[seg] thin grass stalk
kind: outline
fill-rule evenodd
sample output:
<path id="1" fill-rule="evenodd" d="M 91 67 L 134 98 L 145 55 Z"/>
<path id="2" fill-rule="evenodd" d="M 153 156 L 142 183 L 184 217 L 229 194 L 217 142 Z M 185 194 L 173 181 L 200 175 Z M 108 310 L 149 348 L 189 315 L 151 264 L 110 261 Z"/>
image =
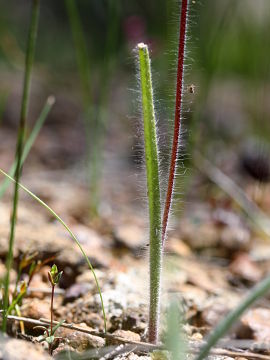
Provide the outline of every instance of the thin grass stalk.
<path id="1" fill-rule="evenodd" d="M 75 0 L 66 0 L 65 2 L 70 24 L 76 54 L 76 58 L 82 90 L 83 103 L 87 151 L 86 158 L 88 170 L 87 179 L 90 184 L 91 208 L 91 212 L 94 214 L 96 205 L 96 193 L 97 189 L 96 186 L 97 182 L 96 169 L 97 165 L 95 160 L 96 156 L 91 152 L 96 150 L 92 143 L 97 141 L 96 136 L 92 136 L 96 131 L 96 116 L 94 107 L 92 105 L 92 98 L 90 76 L 90 62 L 87 50 L 86 41 L 77 4 Z"/>
<path id="2" fill-rule="evenodd" d="M 78 8 L 75 0 L 66 0 L 66 5 L 76 53 L 76 58 L 82 90 L 83 104 L 85 125 L 87 149 L 86 161 L 87 161 L 88 172 L 87 177 L 90 184 L 89 188 L 90 190 L 90 199 L 91 203 L 90 210 L 91 215 L 96 215 L 97 211 L 98 197 L 98 182 L 100 178 L 98 171 L 100 160 L 100 149 L 98 148 L 98 141 L 100 129 L 100 125 L 98 121 L 99 113 L 93 105 L 92 107 L 92 98 L 90 76 L 90 62 L 87 50 L 86 41 Z"/>
<path id="3" fill-rule="evenodd" d="M 180 34 L 179 38 L 178 59 L 177 77 L 176 92 L 175 113 L 174 128 L 174 132 L 171 156 L 171 160 L 169 174 L 168 185 L 163 215 L 162 224 L 162 244 L 164 245 L 170 212 L 172 203 L 174 186 L 175 182 L 176 172 L 176 168 L 178 155 L 180 132 L 181 128 L 182 112 L 182 99 L 183 95 L 184 75 L 184 68 L 185 50 L 187 27 L 188 12 L 189 4 L 189 0 L 182 0 L 181 12 L 180 21 Z"/>
<path id="4" fill-rule="evenodd" d="M 6 274 L 4 284 L 4 292 L 3 305 L 4 313 L 2 326 L 2 330 L 6 331 L 7 320 L 6 313 L 9 301 L 9 293 L 10 273 L 13 262 L 13 252 L 15 232 L 17 214 L 17 210 L 19 198 L 19 188 L 18 183 L 20 179 L 25 132 L 26 119 L 28 111 L 30 88 L 31 75 L 33 64 L 38 25 L 40 2 L 39 0 L 32 0 L 32 7 L 31 22 L 29 31 L 26 55 L 24 79 L 23 92 L 20 119 L 17 138 L 16 153 L 17 164 L 15 174 L 15 182 L 13 200 L 13 205 L 11 219 L 9 241 L 9 245 L 6 263 Z"/>
<path id="5" fill-rule="evenodd" d="M 43 201 L 36 195 L 29 190 L 24 186 L 18 182 L 18 186 L 23 190 L 35 200 L 50 212 L 50 213 L 67 231 L 75 242 L 79 248 L 88 265 L 88 266 L 92 273 L 97 287 L 99 296 L 100 298 L 102 310 L 104 321 L 104 331 L 106 332 L 107 329 L 106 324 L 106 317 L 103 299 L 101 291 L 97 277 L 93 267 L 89 259 L 79 241 L 75 235 L 68 226 L 56 212 Z M 15 182 L 15 179 L 14 179 L 1 169 L 0 168 L 0 173 L 7 177 L 10 181 Z"/>
<path id="6" fill-rule="evenodd" d="M 158 339 L 160 304 L 161 276 L 162 253 L 161 230 L 161 211 L 159 173 L 158 148 L 156 130 L 156 121 L 154 108 L 153 95 L 150 61 L 148 49 L 147 45 L 140 43 L 137 47 L 138 51 L 140 75 L 141 91 L 142 105 L 144 124 L 144 141 L 147 179 L 147 190 L 149 209 L 150 241 L 150 298 L 149 321 L 149 341 L 152 343 L 157 343 Z"/>
<path id="7" fill-rule="evenodd" d="M 207 343 L 203 348 L 195 360 L 202 360 L 206 358 L 209 353 L 211 349 L 225 334 L 231 327 L 250 306 L 257 300 L 261 297 L 265 295 L 270 289 L 270 276 L 269 276 L 263 280 L 253 288 L 243 301 L 222 320 L 211 333 L 210 337 L 208 338 Z"/>
<path id="8" fill-rule="evenodd" d="M 21 166 L 22 166 L 26 159 L 44 123 L 52 107 L 55 102 L 55 98 L 53 96 L 49 96 L 41 112 L 39 117 L 36 122 L 28 138 L 25 143 L 25 145 L 23 151 L 21 162 Z M 5 178 L 3 182 L 0 185 L 0 199 L 2 198 L 6 191 L 11 181 L 7 178 Z M 15 160 L 11 167 L 9 171 L 9 176 L 14 177 L 17 165 L 17 161 Z"/>
<path id="9" fill-rule="evenodd" d="M 90 65 L 89 58 L 87 52 L 86 42 L 77 5 L 75 0 L 66 0 L 65 2 L 68 15 L 74 44 L 76 53 L 76 57 L 80 79 L 82 87 L 83 101 L 84 108 L 87 110 L 91 101 L 90 71 Z"/>
<path id="10" fill-rule="evenodd" d="M 74 45 L 76 54 L 76 59 L 82 91 L 82 95 L 84 115 L 85 136 L 86 142 L 86 147 L 87 175 L 87 181 L 91 182 L 90 181 L 91 177 L 91 142 L 91 135 L 94 128 L 94 112 L 92 106 L 92 96 L 90 82 L 91 77 L 90 70 L 90 62 L 87 50 L 86 42 L 78 8 L 75 0 L 65 0 L 66 7 L 68 15 Z"/>
<path id="11" fill-rule="evenodd" d="M 104 144 L 108 114 L 103 110 L 108 102 L 109 90 L 109 85 L 112 73 L 112 69 L 114 64 L 114 59 L 112 55 L 115 51 L 117 40 L 117 36 L 119 29 L 119 21 L 120 1 L 108 0 L 107 14 L 108 22 L 107 20 L 108 25 L 105 43 L 104 57 L 101 70 L 100 83 L 100 92 L 98 102 L 95 111 L 95 126 L 93 130 L 94 136 L 92 136 L 91 167 L 91 211 L 92 215 L 98 215 L 98 207 L 100 200 L 100 181 L 102 174 L 102 167 L 103 163 L 102 152 Z"/>
<path id="12" fill-rule="evenodd" d="M 86 129 L 88 176 L 90 184 L 91 210 L 91 215 L 97 215 L 99 202 L 99 189 L 101 176 L 102 162 L 102 152 L 106 122 L 104 112 L 102 109 L 106 103 L 108 98 L 108 87 L 111 74 L 112 64 L 111 55 L 115 47 L 119 24 L 119 4 L 114 0 L 108 0 L 108 27 L 107 36 L 105 41 L 104 60 L 102 63 L 102 70 L 100 82 L 100 92 L 97 106 L 92 106 L 92 100 L 90 76 L 90 62 L 87 50 L 86 41 L 78 8 L 75 0 L 66 0 L 66 6 L 69 18 L 76 54 L 78 68 L 82 87 L 85 124 Z"/>

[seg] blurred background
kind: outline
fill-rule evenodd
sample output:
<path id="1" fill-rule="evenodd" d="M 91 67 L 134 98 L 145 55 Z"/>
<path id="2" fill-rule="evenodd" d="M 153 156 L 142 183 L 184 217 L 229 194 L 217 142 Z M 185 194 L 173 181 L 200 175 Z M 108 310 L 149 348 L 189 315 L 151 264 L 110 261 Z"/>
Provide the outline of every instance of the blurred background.
<path id="1" fill-rule="evenodd" d="M 26 162 L 24 174 L 30 174 L 32 183 L 48 179 L 48 172 L 57 178 L 59 183 L 69 176 L 90 189 L 90 207 L 94 213 L 110 214 L 113 207 L 122 203 L 136 205 L 135 197 L 144 197 L 144 190 L 137 188 L 138 179 L 143 178 L 141 132 L 141 119 L 137 76 L 135 47 L 137 43 L 143 41 L 150 45 L 155 96 L 159 129 L 163 178 L 166 179 L 173 123 L 179 4 L 176 0 L 129 0 L 53 1 L 41 1 L 40 22 L 34 68 L 28 124 L 30 132 L 48 96 L 54 94 L 56 101 Z M 250 183 L 267 183 L 270 179 L 270 120 L 270 87 L 269 83 L 270 65 L 270 4 L 268 0 L 195 0 L 190 2 L 189 35 L 187 42 L 184 118 L 182 130 L 183 134 L 183 147 L 179 162 L 179 191 L 193 197 L 195 188 L 191 188 L 194 165 L 198 151 L 243 187 Z M 25 50 L 31 7 L 31 0 L 20 1 L 10 0 L 0 4 L 0 162 L 2 168 L 8 169 L 13 160 L 21 97 Z M 264 195 L 259 198 L 266 210 L 270 200 Z M 192 84 L 194 93 L 187 90 Z"/>

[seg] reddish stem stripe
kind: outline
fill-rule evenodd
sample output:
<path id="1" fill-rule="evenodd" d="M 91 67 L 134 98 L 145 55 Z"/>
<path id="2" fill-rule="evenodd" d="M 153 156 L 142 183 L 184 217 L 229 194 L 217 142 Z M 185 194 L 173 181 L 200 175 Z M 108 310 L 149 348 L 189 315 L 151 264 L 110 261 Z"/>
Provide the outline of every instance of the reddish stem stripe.
<path id="1" fill-rule="evenodd" d="M 185 47 L 185 43 L 187 27 L 188 0 L 182 0 L 181 12 L 180 23 L 180 34 L 179 39 L 178 58 L 177 77 L 176 92 L 175 113 L 174 134 L 172 147 L 171 160 L 169 174 L 168 185 L 166 199 L 163 216 L 162 227 L 162 243 L 164 246 L 165 237 L 168 224 L 168 220 L 171 207 L 173 192 L 174 185 L 175 181 L 176 167 L 179 144 L 179 140 L 181 124 L 181 113 L 182 105 L 183 85 L 184 67 Z"/>

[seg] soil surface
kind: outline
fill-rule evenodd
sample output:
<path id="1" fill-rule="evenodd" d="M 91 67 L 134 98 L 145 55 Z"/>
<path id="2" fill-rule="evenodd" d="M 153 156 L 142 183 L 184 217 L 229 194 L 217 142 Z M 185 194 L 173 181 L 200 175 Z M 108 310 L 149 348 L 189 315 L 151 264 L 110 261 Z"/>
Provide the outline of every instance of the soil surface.
<path id="1" fill-rule="evenodd" d="M 50 319 L 50 302 L 51 290 L 47 273 L 54 262 L 63 273 L 59 286 L 55 289 L 54 310 L 54 320 L 73 325 L 73 329 L 60 327 L 57 331 L 52 357 L 62 359 L 65 353 L 83 354 L 86 350 L 89 358 L 118 359 L 149 359 L 151 352 L 153 358 L 160 359 L 166 356 L 147 343 L 148 295 L 148 244 L 147 213 L 144 188 L 144 169 L 134 165 L 133 159 L 132 140 L 119 131 L 119 121 L 110 130 L 103 160 L 103 174 L 100 183 L 100 196 L 99 215 L 95 217 L 90 215 L 89 207 L 91 203 L 86 178 L 85 163 L 81 160 L 84 149 L 83 131 L 80 124 L 75 126 L 71 121 L 53 123 L 53 117 L 78 111 L 73 104 L 62 109 L 60 101 L 41 133 L 25 165 L 22 183 L 47 203 L 70 227 L 79 240 L 95 269 L 102 293 L 107 320 L 107 336 L 103 335 L 104 323 L 100 300 L 94 279 L 79 249 L 62 225 L 55 220 L 50 213 L 21 190 L 14 251 L 14 269 L 11 274 L 12 288 L 14 287 L 21 259 L 27 254 L 35 254 L 35 260 L 43 262 L 38 272 L 34 275 L 21 305 L 15 315 L 29 319 L 24 323 L 11 318 L 8 323 L 9 338 L 1 338 L 0 359 L 50 359 L 47 342 L 38 343 L 38 337 L 44 333 L 31 319 L 43 321 Z M 224 193 L 203 174 L 195 169 L 182 202 L 177 201 L 175 213 L 172 218 L 164 255 L 162 300 L 161 337 L 163 342 L 166 331 L 166 313 L 171 300 L 176 297 L 183 314 L 183 329 L 192 357 L 205 337 L 222 318 L 241 301 L 251 287 L 263 278 L 270 269 L 270 248 L 265 236 L 255 228 L 246 215 L 246 209 L 239 207 L 233 199 Z M 265 297 L 246 313 L 226 337 L 226 341 L 213 350 L 212 358 L 267 358 L 270 335 L 270 297 Z M 231 157 L 228 161 L 230 165 L 230 177 L 241 181 L 242 188 L 266 213 L 270 213 L 270 187 L 243 176 L 236 165 L 235 158 Z M 7 253 L 12 190 L 12 185 L 0 203 L 0 272 L 4 275 L 4 262 Z M 8 122 L 0 131 L 0 166 L 6 170 L 12 162 L 14 149 L 7 144 L 14 144 L 14 130 L 12 123 Z M 20 280 L 29 281 L 29 266 L 23 270 Z M 12 109 L 7 108 L 5 117 L 9 115 Z"/>

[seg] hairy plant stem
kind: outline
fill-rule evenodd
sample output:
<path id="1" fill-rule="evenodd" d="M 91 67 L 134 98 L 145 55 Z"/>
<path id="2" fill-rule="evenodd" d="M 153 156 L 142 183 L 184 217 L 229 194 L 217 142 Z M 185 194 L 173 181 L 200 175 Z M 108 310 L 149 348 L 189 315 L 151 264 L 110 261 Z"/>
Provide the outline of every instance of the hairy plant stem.
<path id="1" fill-rule="evenodd" d="M 10 273 L 13 262 L 13 252 L 15 232 L 17 214 L 17 210 L 19 198 L 19 187 L 18 183 L 20 179 L 24 143 L 26 119 L 28 110 L 30 90 L 30 83 L 34 57 L 36 39 L 37 35 L 39 13 L 40 1 L 38 0 L 32 0 L 32 7 L 31 22 L 29 31 L 26 55 L 24 79 L 23 92 L 20 119 L 18 131 L 16 150 L 16 154 L 15 158 L 17 162 L 15 174 L 15 182 L 13 200 L 13 205 L 11 218 L 8 253 L 6 263 L 6 275 L 4 283 L 4 292 L 3 305 L 4 313 L 3 317 L 2 330 L 6 332 L 7 318 L 7 312 L 9 300 L 9 291 Z"/>
<path id="2" fill-rule="evenodd" d="M 206 344 L 201 351 L 195 360 L 202 360 L 206 358 L 211 349 L 240 317 L 248 307 L 249 307 L 258 299 L 267 293 L 270 289 L 270 276 L 269 276 L 263 280 L 253 288 L 244 300 L 233 310 L 221 321 L 211 333 L 208 339 Z"/>
<path id="3" fill-rule="evenodd" d="M 181 126 L 182 110 L 183 85 L 184 83 L 184 70 L 185 48 L 186 39 L 187 25 L 188 10 L 189 0 L 182 0 L 181 14 L 180 19 L 180 34 L 179 39 L 178 58 L 177 77 L 176 92 L 175 111 L 174 132 L 172 148 L 171 155 L 171 160 L 169 174 L 168 185 L 163 215 L 162 224 L 162 244 L 164 245 L 170 212 L 172 203 L 174 186 L 176 174 L 177 157 L 178 157 L 179 142 Z"/>
<path id="4" fill-rule="evenodd" d="M 141 43 L 137 45 L 139 60 L 141 91 L 142 105 L 144 124 L 144 140 L 147 180 L 147 190 L 149 209 L 150 241 L 150 298 L 149 321 L 149 341 L 152 343 L 157 343 L 158 339 L 160 304 L 161 273 L 162 257 L 161 224 L 161 213 L 160 192 L 159 171 L 158 150 L 156 130 L 156 121 L 154 108 L 153 95 L 150 61 L 148 49 L 147 45 Z"/>

